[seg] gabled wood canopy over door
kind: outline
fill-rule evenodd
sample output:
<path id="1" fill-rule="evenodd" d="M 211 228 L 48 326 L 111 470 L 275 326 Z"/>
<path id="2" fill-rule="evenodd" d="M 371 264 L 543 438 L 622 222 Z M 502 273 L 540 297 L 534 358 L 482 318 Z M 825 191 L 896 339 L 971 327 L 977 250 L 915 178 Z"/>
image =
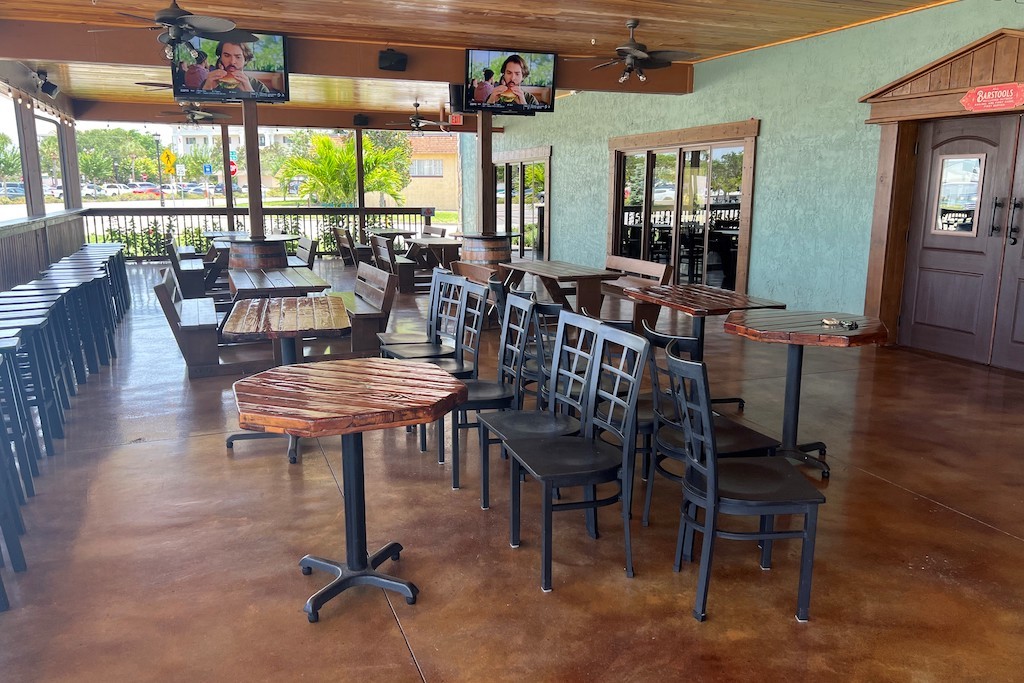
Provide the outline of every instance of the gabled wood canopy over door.
<path id="1" fill-rule="evenodd" d="M 994 94 L 1024 90 L 1024 32 L 1004 28 L 865 96 L 861 101 L 871 103 L 871 122 L 883 125 L 864 312 L 878 316 L 896 333 L 900 343 L 1010 369 L 1024 370 L 1024 166 L 1024 139 L 1020 133 L 1024 97 L 993 107 L 968 108 L 964 102 L 977 102 L 975 87 Z"/>

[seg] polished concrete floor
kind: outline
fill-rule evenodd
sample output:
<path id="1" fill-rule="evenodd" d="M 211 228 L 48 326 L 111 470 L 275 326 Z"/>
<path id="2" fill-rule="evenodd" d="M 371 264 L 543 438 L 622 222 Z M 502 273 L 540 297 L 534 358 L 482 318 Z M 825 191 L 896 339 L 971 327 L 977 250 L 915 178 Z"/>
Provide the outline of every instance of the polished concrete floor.
<path id="1" fill-rule="evenodd" d="M 773 570 L 761 571 L 751 543 L 719 542 L 705 623 L 691 617 L 697 566 L 671 571 L 680 492 L 663 478 L 656 483 L 651 527 L 633 521 L 636 578 L 623 574 L 622 525 L 614 507 L 601 510 L 602 538 L 588 538 L 580 511 L 555 515 L 554 591 L 540 591 L 538 487 L 525 484 L 522 546 L 508 545 L 508 469 L 493 458 L 491 508 L 480 510 L 476 438 L 466 440 L 462 490 L 450 489 L 450 472 L 401 428 L 365 434 L 368 537 L 371 548 L 396 539 L 406 547 L 399 563 L 385 563 L 384 570 L 415 581 L 421 591 L 417 605 L 373 587 L 351 589 L 322 608 L 319 624 L 306 623 L 304 600 L 327 580 L 323 574 L 301 575 L 297 562 L 306 553 L 343 558 L 339 438 L 305 442 L 301 463 L 289 466 L 279 441 L 249 441 L 226 451 L 224 435 L 237 430 L 230 377 L 190 380 L 150 287 L 157 277 L 154 266 L 133 266 L 134 307 L 118 332 L 120 358 L 83 386 L 68 416 L 67 437 L 42 467 L 37 496 L 25 507 L 27 573 L 1 569 L 13 607 L 0 615 L 0 681 L 157 681 L 414 680 L 1005 681 L 1024 679 L 1024 434 L 1024 376 L 891 348 L 807 350 L 801 437 L 827 440 L 833 475 L 828 482 L 805 470 L 829 499 L 820 515 L 810 622 L 795 621 L 799 542 L 778 542 Z M 745 421 L 770 433 L 780 433 L 786 347 L 745 341 L 722 333 L 720 320 L 710 320 L 707 351 L 714 392 L 746 397 Z M 426 301 L 401 296 L 392 325 L 417 325 Z M 352 279 L 334 261 L 316 267 L 342 288 Z M 664 313 L 659 326 L 668 329 L 687 322 Z"/>

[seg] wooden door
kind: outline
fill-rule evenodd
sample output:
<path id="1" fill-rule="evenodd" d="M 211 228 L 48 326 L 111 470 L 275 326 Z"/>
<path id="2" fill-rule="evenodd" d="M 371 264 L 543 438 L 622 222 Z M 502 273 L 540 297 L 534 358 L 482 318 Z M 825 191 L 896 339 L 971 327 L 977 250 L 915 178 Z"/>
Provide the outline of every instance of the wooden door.
<path id="1" fill-rule="evenodd" d="M 1024 364 L 1024 321 L 1012 311 L 1021 307 L 1021 244 L 1008 245 L 1008 221 L 1024 221 L 1024 192 L 1013 188 L 1024 185 L 1024 175 L 1018 173 L 1014 183 L 1014 166 L 1019 164 L 1020 116 L 1012 116 L 950 119 L 922 124 L 918 147 L 918 171 L 913 202 L 899 335 L 900 343 L 977 362 L 1017 368 Z M 1015 202 L 1022 205 L 1014 212 Z"/>
<path id="2" fill-rule="evenodd" d="M 999 289 L 997 296 L 991 364 L 998 367 L 1020 371 L 1024 371 L 1024 233 L 1024 163 L 1024 130 L 1018 140 L 1014 178 L 1013 192 L 1011 196 L 1010 215 L 1004 240 Z"/>

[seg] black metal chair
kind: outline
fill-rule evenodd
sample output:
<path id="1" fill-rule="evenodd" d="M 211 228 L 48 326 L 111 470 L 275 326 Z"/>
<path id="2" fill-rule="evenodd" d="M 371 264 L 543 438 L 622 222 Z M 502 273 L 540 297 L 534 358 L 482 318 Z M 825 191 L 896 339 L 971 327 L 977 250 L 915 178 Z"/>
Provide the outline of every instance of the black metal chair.
<path id="1" fill-rule="evenodd" d="M 381 357 L 408 359 L 451 357 L 455 355 L 454 340 L 458 337 L 462 324 L 462 317 L 464 313 L 466 278 L 454 275 L 449 271 L 435 269 L 432 277 L 430 301 L 428 307 L 427 329 L 425 335 L 402 333 L 379 333 Z"/>
<path id="2" fill-rule="evenodd" d="M 669 347 L 668 368 L 674 384 L 673 395 L 687 443 L 686 456 L 686 473 L 683 480 L 683 501 L 674 567 L 679 572 L 682 561 L 692 562 L 695 533 L 702 533 L 699 575 L 693 616 L 700 621 L 704 621 L 714 547 L 715 537 L 737 540 L 758 540 L 761 548 L 760 568 L 770 569 L 773 542 L 778 539 L 801 538 L 802 542 L 801 564 L 796 615 L 798 621 L 808 620 L 818 506 L 826 499 L 786 458 L 735 458 L 719 459 L 706 370 L 704 363 L 684 360 L 673 353 Z M 725 516 L 758 516 L 760 524 L 756 531 L 729 530 L 721 525 Z M 803 516 L 802 529 L 775 530 L 774 519 L 778 515 Z M 701 520 L 697 518 L 699 509 L 705 510 Z"/>
<path id="3" fill-rule="evenodd" d="M 631 333 L 609 327 L 582 315 L 566 312 L 560 318 L 552 369 L 551 394 L 556 395 L 556 385 L 583 383 L 583 391 L 566 391 L 567 396 L 576 394 L 584 397 L 579 404 L 583 425 L 581 436 L 512 439 L 505 442 L 511 464 L 511 509 L 510 544 L 518 548 L 520 539 L 520 475 L 524 471 L 542 484 L 542 591 L 550 591 L 552 587 L 551 565 L 552 515 L 554 511 L 585 509 L 588 533 L 594 538 L 598 537 L 596 508 L 621 502 L 627 576 L 633 576 L 629 514 L 635 454 L 636 426 L 636 408 L 649 349 L 648 341 Z M 582 501 L 554 502 L 555 489 L 562 491 L 572 487 L 582 487 Z M 615 493 L 598 498 L 598 484 L 617 483 Z M 592 336 L 597 338 L 592 344 L 585 340 Z"/>
<path id="4" fill-rule="evenodd" d="M 657 349 L 662 349 L 666 357 L 670 347 L 677 356 L 683 353 L 690 355 L 697 350 L 697 338 L 664 334 L 651 329 L 644 321 L 644 336 L 651 342 L 652 350 L 649 356 L 649 371 L 651 379 L 651 393 L 642 398 L 638 410 L 638 430 L 643 434 L 653 434 L 649 460 L 645 463 L 644 476 L 646 480 L 646 488 L 642 524 L 648 527 L 655 479 L 658 474 L 677 483 L 682 482 L 682 475 L 667 468 L 668 462 L 684 463 L 688 448 L 682 425 L 678 419 L 675 402 L 672 396 L 675 386 L 668 372 L 668 365 Z M 780 444 L 778 440 L 718 414 L 712 414 L 717 437 L 719 457 L 773 456 Z"/>

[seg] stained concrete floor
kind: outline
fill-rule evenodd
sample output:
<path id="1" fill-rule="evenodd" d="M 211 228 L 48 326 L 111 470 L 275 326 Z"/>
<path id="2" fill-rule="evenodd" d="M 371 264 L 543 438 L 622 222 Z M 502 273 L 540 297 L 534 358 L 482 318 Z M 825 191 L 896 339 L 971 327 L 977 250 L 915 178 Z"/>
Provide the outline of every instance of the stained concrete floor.
<path id="1" fill-rule="evenodd" d="M 280 441 L 249 441 L 226 451 L 223 437 L 237 428 L 230 377 L 190 380 L 150 287 L 156 278 L 155 266 L 131 266 L 134 306 L 118 332 L 120 358 L 84 386 L 68 414 L 67 437 L 43 464 L 36 495 L 25 508 L 27 573 L 1 569 L 13 608 L 0 616 L 0 679 L 7 681 L 147 681 L 416 680 L 1021 681 L 1024 668 L 1024 427 L 1024 376 L 892 348 L 807 349 L 800 436 L 827 440 L 833 475 L 827 483 L 806 471 L 828 496 L 820 515 L 810 622 L 794 621 L 799 542 L 778 542 L 772 571 L 761 571 L 751 543 L 718 543 L 705 624 L 691 618 L 697 566 L 671 571 L 680 492 L 664 479 L 657 481 L 651 527 L 633 521 L 636 578 L 624 575 L 621 521 L 613 507 L 601 510 L 602 537 L 587 537 L 580 512 L 555 515 L 553 593 L 539 588 L 539 498 L 535 486 L 525 485 L 522 547 L 508 545 L 508 470 L 499 463 L 492 467 L 492 508 L 479 508 L 479 460 L 474 437 L 465 440 L 461 490 L 450 490 L 450 472 L 401 428 L 365 434 L 368 537 L 371 548 L 395 539 L 406 545 L 401 560 L 382 569 L 415 581 L 421 590 L 416 606 L 373 587 L 351 589 L 321 609 L 319 624 L 307 624 L 303 603 L 327 578 L 301 575 L 297 563 L 303 554 L 344 557 L 339 438 L 305 442 L 301 463 L 289 466 Z M 780 433 L 786 348 L 731 338 L 714 318 L 709 323 L 707 354 L 714 393 L 745 396 L 744 421 L 769 433 Z M 419 325 L 425 301 L 402 296 L 391 326 Z M 328 259 L 317 269 L 343 289 L 352 276 Z M 663 314 L 660 328 L 687 327 L 686 317 Z"/>

